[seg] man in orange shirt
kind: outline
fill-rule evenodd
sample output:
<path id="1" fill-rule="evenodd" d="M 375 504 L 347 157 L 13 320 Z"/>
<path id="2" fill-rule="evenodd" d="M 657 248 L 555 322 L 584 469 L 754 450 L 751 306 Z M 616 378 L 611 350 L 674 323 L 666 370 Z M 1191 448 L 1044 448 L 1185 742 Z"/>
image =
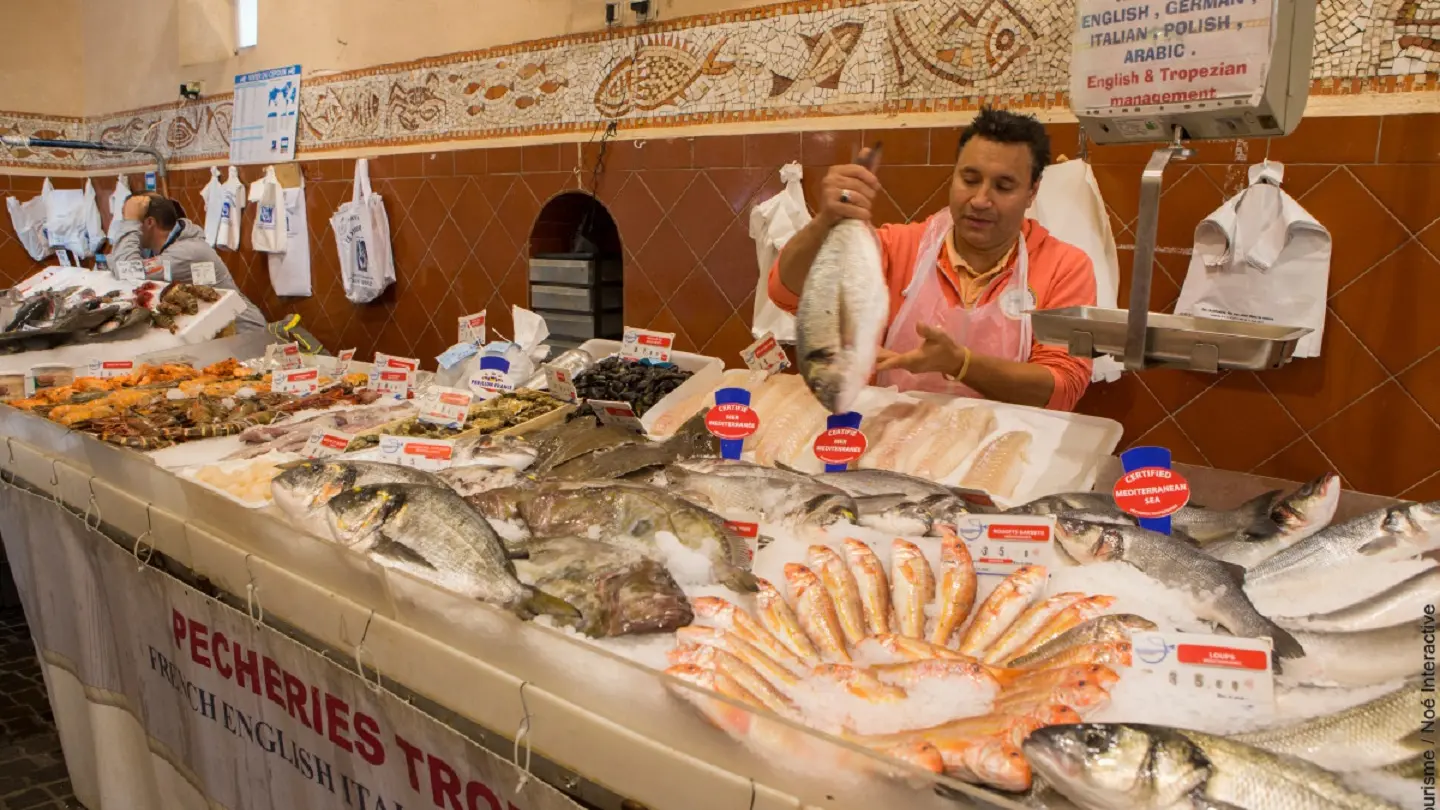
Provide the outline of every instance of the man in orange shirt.
<path id="1" fill-rule="evenodd" d="M 1079 249 L 1056 238 L 1024 213 L 1034 200 L 1050 156 L 1048 135 L 1036 118 L 986 108 L 962 133 L 947 207 L 921 222 L 877 228 L 890 300 L 890 320 L 877 368 L 877 384 L 1072 411 L 1090 382 L 1091 360 L 1070 356 L 1065 348 L 1035 343 L 1030 327 L 1028 311 L 1096 304 L 1096 288 L 1091 259 Z M 832 166 L 821 185 L 818 215 L 789 241 L 769 274 L 769 297 L 782 309 L 794 313 L 809 270 L 830 228 L 844 217 L 869 221 L 879 180 L 861 165 Z"/>

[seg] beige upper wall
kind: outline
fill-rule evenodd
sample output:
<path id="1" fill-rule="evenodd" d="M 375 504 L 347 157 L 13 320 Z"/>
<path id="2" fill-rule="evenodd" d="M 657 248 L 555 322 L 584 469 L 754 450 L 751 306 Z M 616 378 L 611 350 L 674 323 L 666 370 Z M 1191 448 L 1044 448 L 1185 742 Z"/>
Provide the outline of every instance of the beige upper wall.
<path id="1" fill-rule="evenodd" d="M 20 0 L 0 0 L 0 20 L 5 34 L 4 46 L 0 48 L 0 109 L 47 113 L 53 115 L 80 116 L 85 114 L 81 12 L 81 0 L 45 0 L 41 2 L 24 2 Z"/>
<path id="2" fill-rule="evenodd" d="M 235 55 L 233 47 L 233 0 L 47 0 L 47 7 L 67 6 L 72 21 L 83 17 L 83 79 L 74 50 L 68 52 L 64 74 L 33 66 L 34 79 L 24 95 L 11 94 L 11 54 L 1 57 L 0 109 L 94 115 L 175 101 L 181 82 L 201 80 L 208 95 L 230 90 L 235 75 L 299 62 L 307 76 L 602 29 L 604 25 L 604 0 L 259 0 L 259 44 Z M 57 36 L 52 14 L 26 13 L 15 30 L 24 33 L 6 39 L 33 42 L 32 65 L 50 65 L 63 60 L 51 47 Z M 754 0 L 658 0 L 660 20 L 768 4 Z M 630 21 L 628 3 L 622 3 L 625 23 Z M 7 7 L 17 0 L 1 0 Z"/>

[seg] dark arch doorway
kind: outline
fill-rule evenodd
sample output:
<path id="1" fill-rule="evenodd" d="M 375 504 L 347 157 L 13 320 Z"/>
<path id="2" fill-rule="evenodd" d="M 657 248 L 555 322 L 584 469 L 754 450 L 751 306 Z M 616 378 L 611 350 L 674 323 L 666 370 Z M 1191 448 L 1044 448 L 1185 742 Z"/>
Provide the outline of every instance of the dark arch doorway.
<path id="1" fill-rule="evenodd" d="M 618 229 L 606 207 L 587 192 L 573 191 L 559 194 L 543 206 L 531 231 L 529 292 L 530 308 L 545 319 L 552 336 L 547 342 L 559 351 L 579 346 L 592 338 L 619 340 L 623 331 L 623 252 Z"/>

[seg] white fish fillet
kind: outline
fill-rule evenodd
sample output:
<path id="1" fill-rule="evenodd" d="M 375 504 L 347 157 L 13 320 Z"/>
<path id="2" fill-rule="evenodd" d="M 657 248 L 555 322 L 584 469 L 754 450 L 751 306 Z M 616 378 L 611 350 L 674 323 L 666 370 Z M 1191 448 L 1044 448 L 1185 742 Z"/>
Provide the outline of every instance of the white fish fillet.
<path id="1" fill-rule="evenodd" d="M 899 471 L 898 467 L 903 453 L 914 450 L 916 443 L 924 434 L 925 422 L 938 410 L 938 406 L 930 402 L 920 402 L 912 411 L 885 430 L 880 445 L 876 447 L 873 455 L 867 454 L 867 458 L 862 461 L 861 467 Z"/>
<path id="2" fill-rule="evenodd" d="M 883 273 L 883 262 L 877 235 L 868 223 L 847 218 L 834 226 L 827 235 L 807 275 L 797 311 L 797 356 L 800 373 L 818 400 L 833 414 L 852 410 L 854 402 L 873 372 L 877 351 L 888 319 L 889 295 Z"/>
<path id="3" fill-rule="evenodd" d="M 819 428 L 807 436 L 800 435 L 812 424 L 823 426 L 826 411 L 813 397 L 801 396 L 785 403 L 787 407 L 773 420 L 771 427 L 756 448 L 756 462 L 766 466 L 773 466 L 775 461 L 784 457 L 798 443 L 807 440 L 812 441 Z"/>
<path id="4" fill-rule="evenodd" d="M 995 497 L 1006 499 L 1011 498 L 1025 468 L 1024 455 L 1032 442 L 1032 435 L 1024 431 L 1014 431 L 1003 434 L 995 439 L 981 451 L 960 483 L 962 487 L 981 490 Z"/>
<path id="5" fill-rule="evenodd" d="M 776 375 L 764 386 L 754 405 L 759 421 L 759 430 L 745 441 L 745 450 L 755 452 L 770 434 L 773 427 L 781 415 L 788 412 L 793 402 L 799 402 L 798 397 L 811 398 L 801 378 L 795 375 Z"/>
<path id="6" fill-rule="evenodd" d="M 937 481 L 945 478 L 996 429 L 996 419 L 992 410 L 983 404 L 969 407 L 944 409 L 931 420 L 934 430 L 935 441 L 925 444 L 927 451 L 911 469 L 906 471 L 913 475 Z"/>

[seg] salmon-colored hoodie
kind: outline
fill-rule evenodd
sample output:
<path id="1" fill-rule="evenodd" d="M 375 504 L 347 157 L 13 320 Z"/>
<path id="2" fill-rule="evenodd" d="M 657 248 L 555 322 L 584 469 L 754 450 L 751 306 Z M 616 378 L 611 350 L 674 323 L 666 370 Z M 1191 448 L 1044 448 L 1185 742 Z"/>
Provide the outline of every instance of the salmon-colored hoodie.
<path id="1" fill-rule="evenodd" d="M 1050 235 L 1049 231 L 1034 219 L 1027 219 L 1022 227 L 1029 257 L 1028 280 L 1038 310 L 1096 305 L 1096 288 L 1092 262 L 1083 251 Z M 925 220 L 904 224 L 882 225 L 877 230 L 882 246 L 884 271 L 889 291 L 891 320 L 895 317 L 904 301 L 903 292 L 911 281 L 925 227 Z M 1092 365 L 1091 359 L 1071 356 L 1065 347 L 1044 345 L 1034 342 L 1029 362 L 1046 367 L 1055 378 L 1054 389 L 1046 408 L 1071 412 L 1090 383 Z M 778 260 L 770 270 L 768 288 L 770 298 L 780 309 L 793 314 L 798 307 L 798 296 L 780 281 Z M 958 306 L 960 302 L 955 283 L 956 271 L 942 246 L 936 270 L 943 275 L 940 288 L 951 306 Z M 996 298 L 1015 269 L 1013 257 L 1009 266 L 993 279 L 981 295 L 977 305 L 988 304 Z"/>

